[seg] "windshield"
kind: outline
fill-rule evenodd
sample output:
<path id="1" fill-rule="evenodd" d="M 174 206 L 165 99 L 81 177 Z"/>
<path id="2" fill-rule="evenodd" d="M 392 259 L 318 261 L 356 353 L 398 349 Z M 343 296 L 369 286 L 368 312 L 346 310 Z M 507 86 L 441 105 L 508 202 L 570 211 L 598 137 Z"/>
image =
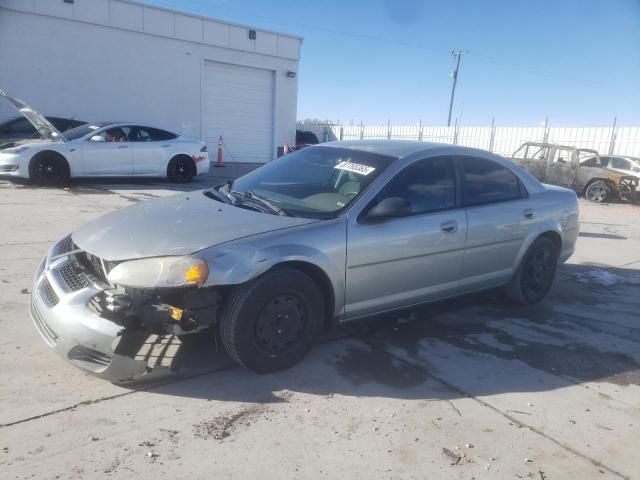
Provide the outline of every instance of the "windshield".
<path id="1" fill-rule="evenodd" d="M 308 147 L 277 159 L 235 181 L 231 186 L 231 192 L 242 201 L 242 194 L 248 193 L 267 201 L 291 215 L 312 218 L 331 218 L 348 207 L 395 159 L 390 157 L 355 150 L 329 147 Z M 228 190 L 228 185 L 223 189 Z"/>
<path id="2" fill-rule="evenodd" d="M 83 137 L 91 132 L 99 129 L 107 125 L 106 123 L 89 123 L 68 130 L 63 133 L 63 136 L 68 140 L 72 140 Z"/>

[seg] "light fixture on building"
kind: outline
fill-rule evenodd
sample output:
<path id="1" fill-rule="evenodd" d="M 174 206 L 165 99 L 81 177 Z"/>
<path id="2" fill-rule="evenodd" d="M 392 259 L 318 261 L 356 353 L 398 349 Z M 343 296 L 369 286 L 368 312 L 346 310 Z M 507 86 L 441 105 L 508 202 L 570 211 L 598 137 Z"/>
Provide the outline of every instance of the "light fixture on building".
<path id="1" fill-rule="evenodd" d="M 295 78 L 297 74 L 295 71 L 287 71 L 286 74 L 287 77 L 290 78 Z"/>
<path id="2" fill-rule="evenodd" d="M 257 35 L 255 30 L 250 29 L 248 32 L 249 36 L 249 39 L 254 40 L 256 40 L 256 35 Z"/>

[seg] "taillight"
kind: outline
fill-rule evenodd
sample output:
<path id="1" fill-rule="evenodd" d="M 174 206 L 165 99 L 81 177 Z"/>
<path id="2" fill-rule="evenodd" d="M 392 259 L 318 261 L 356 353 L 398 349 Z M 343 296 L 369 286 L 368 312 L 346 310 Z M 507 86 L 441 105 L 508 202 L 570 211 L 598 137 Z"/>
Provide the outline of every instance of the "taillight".
<path id="1" fill-rule="evenodd" d="M 207 148 L 206 145 L 204 146 L 200 149 L 200 152 L 207 152 Z"/>

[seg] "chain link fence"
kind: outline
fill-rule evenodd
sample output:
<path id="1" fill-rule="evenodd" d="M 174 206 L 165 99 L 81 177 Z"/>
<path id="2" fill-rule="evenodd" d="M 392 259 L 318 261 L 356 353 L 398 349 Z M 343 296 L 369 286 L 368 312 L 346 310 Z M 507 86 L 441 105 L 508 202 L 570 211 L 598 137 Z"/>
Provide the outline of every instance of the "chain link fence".
<path id="1" fill-rule="evenodd" d="M 342 125 L 330 123 L 298 122 L 297 129 L 315 132 L 321 142 L 340 140 L 369 139 L 392 139 L 413 140 L 453 144 L 478 148 L 488 150 L 501 155 L 510 155 L 523 143 L 529 141 L 547 142 L 597 150 L 601 155 L 617 155 L 640 156 L 640 127 L 558 127 L 545 126 L 535 127 L 498 127 L 493 125 L 484 127 L 446 126 L 431 126 L 419 124 L 407 126 L 386 124 L 387 125 Z"/>

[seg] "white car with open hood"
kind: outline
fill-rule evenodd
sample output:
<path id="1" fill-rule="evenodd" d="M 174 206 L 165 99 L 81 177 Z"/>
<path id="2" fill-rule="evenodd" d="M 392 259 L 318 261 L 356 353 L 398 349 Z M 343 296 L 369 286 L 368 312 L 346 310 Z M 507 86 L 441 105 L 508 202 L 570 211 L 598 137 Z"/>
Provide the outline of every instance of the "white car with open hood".
<path id="1" fill-rule="evenodd" d="M 0 89 L 0 98 L 6 99 L 18 109 L 21 114 L 31 122 L 41 138 L 20 140 L 0 145 L 0 175 L 23 178 L 46 184 L 60 184 L 73 177 L 165 177 L 177 182 L 189 181 L 196 175 L 207 173 L 210 167 L 208 155 L 204 142 L 185 138 L 176 134 L 160 129 L 127 122 L 99 122 L 85 124 L 67 131 L 62 134 L 43 116 L 20 100 L 12 97 Z"/>

